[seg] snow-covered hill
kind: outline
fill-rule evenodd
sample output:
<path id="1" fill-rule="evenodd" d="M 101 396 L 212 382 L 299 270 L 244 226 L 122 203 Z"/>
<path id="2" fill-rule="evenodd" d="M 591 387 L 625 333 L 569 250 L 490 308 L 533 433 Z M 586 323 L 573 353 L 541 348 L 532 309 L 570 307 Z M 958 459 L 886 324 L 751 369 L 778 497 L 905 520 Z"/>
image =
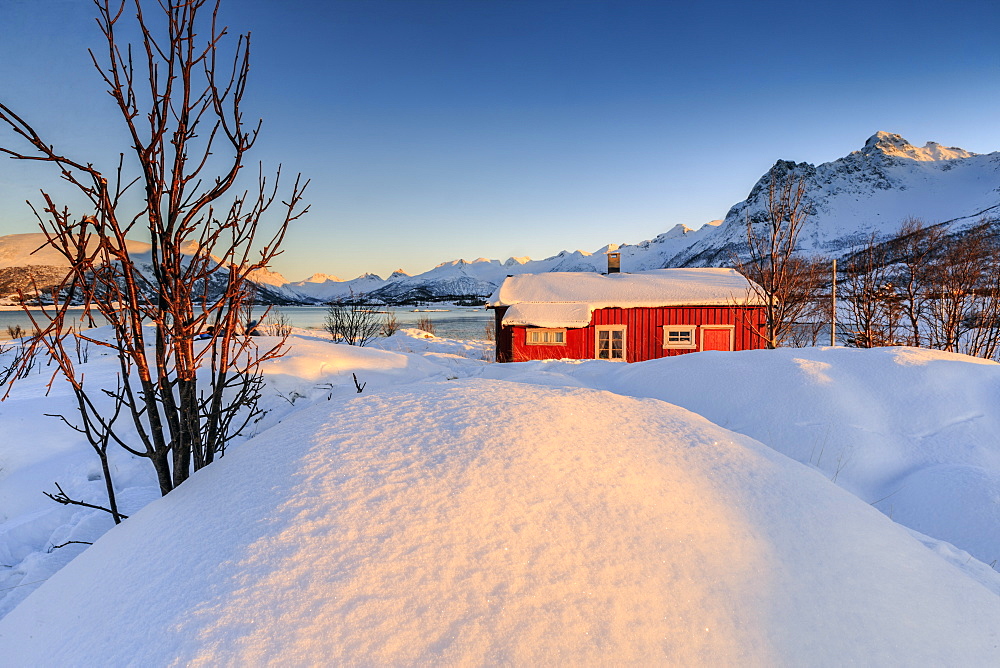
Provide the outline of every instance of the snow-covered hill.
<path id="1" fill-rule="evenodd" d="M 129 520 L 112 530 L 103 512 L 60 507 L 32 492 L 58 479 L 77 496 L 99 502 L 103 482 L 90 447 L 56 420 L 39 422 L 42 412 L 66 410 L 72 398 L 59 384 L 47 394 L 43 375 L 19 385 L 0 417 L 0 428 L 13 439 L 0 460 L 0 592 L 21 602 L 0 623 L 0 653 L 7 665 L 366 664 L 894 665 L 992 665 L 1000 647 L 1000 575 L 979 560 L 994 556 L 1000 422 L 986 408 L 1000 398 L 1000 365 L 959 355 L 912 349 L 812 349 L 696 354 L 625 366 L 599 361 L 496 365 L 474 359 L 482 351 L 409 331 L 379 342 L 383 350 L 334 344 L 299 332 L 287 356 L 268 365 L 264 430 L 160 500 L 147 464 L 115 452 L 113 463 Z M 96 356 L 87 364 L 88 380 L 113 383 L 115 359 Z M 353 391 L 352 373 L 369 382 L 362 396 Z M 95 544 L 44 549 L 71 540 L 96 540 Z M 903 514 L 910 527 L 923 520 L 924 536 L 897 523 Z M 941 541 L 937 530 L 948 530 L 956 547 Z M 693 382 L 663 384 L 664 377 L 684 377 Z M 868 498 L 897 487 L 896 497 Z"/>

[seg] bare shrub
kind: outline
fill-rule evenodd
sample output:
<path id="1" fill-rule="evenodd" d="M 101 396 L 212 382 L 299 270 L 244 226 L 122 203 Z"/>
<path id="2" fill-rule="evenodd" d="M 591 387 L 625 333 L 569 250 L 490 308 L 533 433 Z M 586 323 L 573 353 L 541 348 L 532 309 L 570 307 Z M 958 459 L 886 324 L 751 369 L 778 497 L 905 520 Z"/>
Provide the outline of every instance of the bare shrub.
<path id="1" fill-rule="evenodd" d="M 416 322 L 416 327 L 421 330 L 428 333 L 433 335 L 435 332 L 435 326 L 433 320 L 428 316 L 420 316 Z"/>
<path id="2" fill-rule="evenodd" d="M 266 328 L 270 336 L 276 336 L 286 338 L 290 336 L 292 332 L 292 326 L 291 321 L 285 313 L 274 311 L 268 319 L 269 323 Z"/>
<path id="3" fill-rule="evenodd" d="M 381 320 L 377 311 L 367 299 L 353 299 L 348 303 L 333 303 L 329 304 L 325 320 L 325 328 L 334 340 L 343 342 L 351 345 L 364 346 L 378 335 L 384 324 Z"/>
<path id="4" fill-rule="evenodd" d="M 395 314 L 391 313 L 387 313 L 381 325 L 380 335 L 384 337 L 389 337 L 399 330 L 399 323 Z"/>
<path id="5" fill-rule="evenodd" d="M 27 378 L 38 366 L 38 359 L 40 351 L 32 339 L 28 339 L 23 336 L 23 330 L 21 336 L 15 340 L 12 346 L 5 348 L 0 345 L 0 357 L 6 357 L 6 364 L 0 365 L 0 386 L 7 385 L 15 380 Z"/>

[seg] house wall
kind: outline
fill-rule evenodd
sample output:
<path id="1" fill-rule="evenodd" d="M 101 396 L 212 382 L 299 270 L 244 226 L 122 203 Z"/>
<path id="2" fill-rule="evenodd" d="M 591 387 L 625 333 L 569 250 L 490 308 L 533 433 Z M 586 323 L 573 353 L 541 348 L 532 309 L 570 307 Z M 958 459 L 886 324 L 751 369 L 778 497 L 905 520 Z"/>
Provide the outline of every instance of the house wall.
<path id="1" fill-rule="evenodd" d="M 502 312 L 497 308 L 497 361 L 519 361 L 566 358 L 579 359 L 592 359 L 595 355 L 595 327 L 599 325 L 626 325 L 626 361 L 633 362 L 654 359 L 697 351 L 697 349 L 663 349 L 663 325 L 734 325 L 734 351 L 765 348 L 764 340 L 756 332 L 763 331 L 764 315 L 761 307 L 689 307 L 640 308 L 608 308 L 594 311 L 590 326 L 583 328 L 567 329 L 567 345 L 526 345 L 526 331 L 531 328 L 520 326 L 501 326 Z M 696 340 L 700 346 L 701 338 L 698 330 Z"/>
<path id="2" fill-rule="evenodd" d="M 502 326 L 502 320 L 506 312 L 509 307 L 503 306 L 494 308 L 495 320 L 496 358 L 496 362 L 510 362 L 514 361 L 513 343 L 514 339 L 514 327 Z M 522 342 L 525 335 L 523 331 L 521 332 Z"/>

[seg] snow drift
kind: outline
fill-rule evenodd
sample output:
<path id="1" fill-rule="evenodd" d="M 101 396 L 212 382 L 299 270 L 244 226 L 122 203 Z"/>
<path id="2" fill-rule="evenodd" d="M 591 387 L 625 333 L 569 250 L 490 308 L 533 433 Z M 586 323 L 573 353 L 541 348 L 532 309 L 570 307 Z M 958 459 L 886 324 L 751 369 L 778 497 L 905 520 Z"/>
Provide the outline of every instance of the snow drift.
<path id="1" fill-rule="evenodd" d="M 499 381 L 466 380 L 429 383 L 359 396 L 342 404 L 322 400 L 254 439 L 112 531 L 47 582 L 0 623 L 0 645 L 6 662 L 22 665 L 176 664 L 547 664 L 668 663 L 694 665 L 989 664 L 1000 650 L 1000 608 L 997 598 L 912 538 L 907 531 L 815 472 L 753 441 L 664 402 L 584 389 L 558 389 Z"/>

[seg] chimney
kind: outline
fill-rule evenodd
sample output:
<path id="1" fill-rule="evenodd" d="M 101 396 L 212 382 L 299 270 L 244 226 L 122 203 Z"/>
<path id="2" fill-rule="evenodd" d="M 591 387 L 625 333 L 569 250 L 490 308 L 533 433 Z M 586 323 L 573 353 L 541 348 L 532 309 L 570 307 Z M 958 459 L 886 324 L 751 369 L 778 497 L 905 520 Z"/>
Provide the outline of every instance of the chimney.
<path id="1" fill-rule="evenodd" d="M 607 271 L 608 275 L 620 273 L 620 254 L 617 244 L 610 244 L 607 253 L 608 260 L 607 261 Z"/>

